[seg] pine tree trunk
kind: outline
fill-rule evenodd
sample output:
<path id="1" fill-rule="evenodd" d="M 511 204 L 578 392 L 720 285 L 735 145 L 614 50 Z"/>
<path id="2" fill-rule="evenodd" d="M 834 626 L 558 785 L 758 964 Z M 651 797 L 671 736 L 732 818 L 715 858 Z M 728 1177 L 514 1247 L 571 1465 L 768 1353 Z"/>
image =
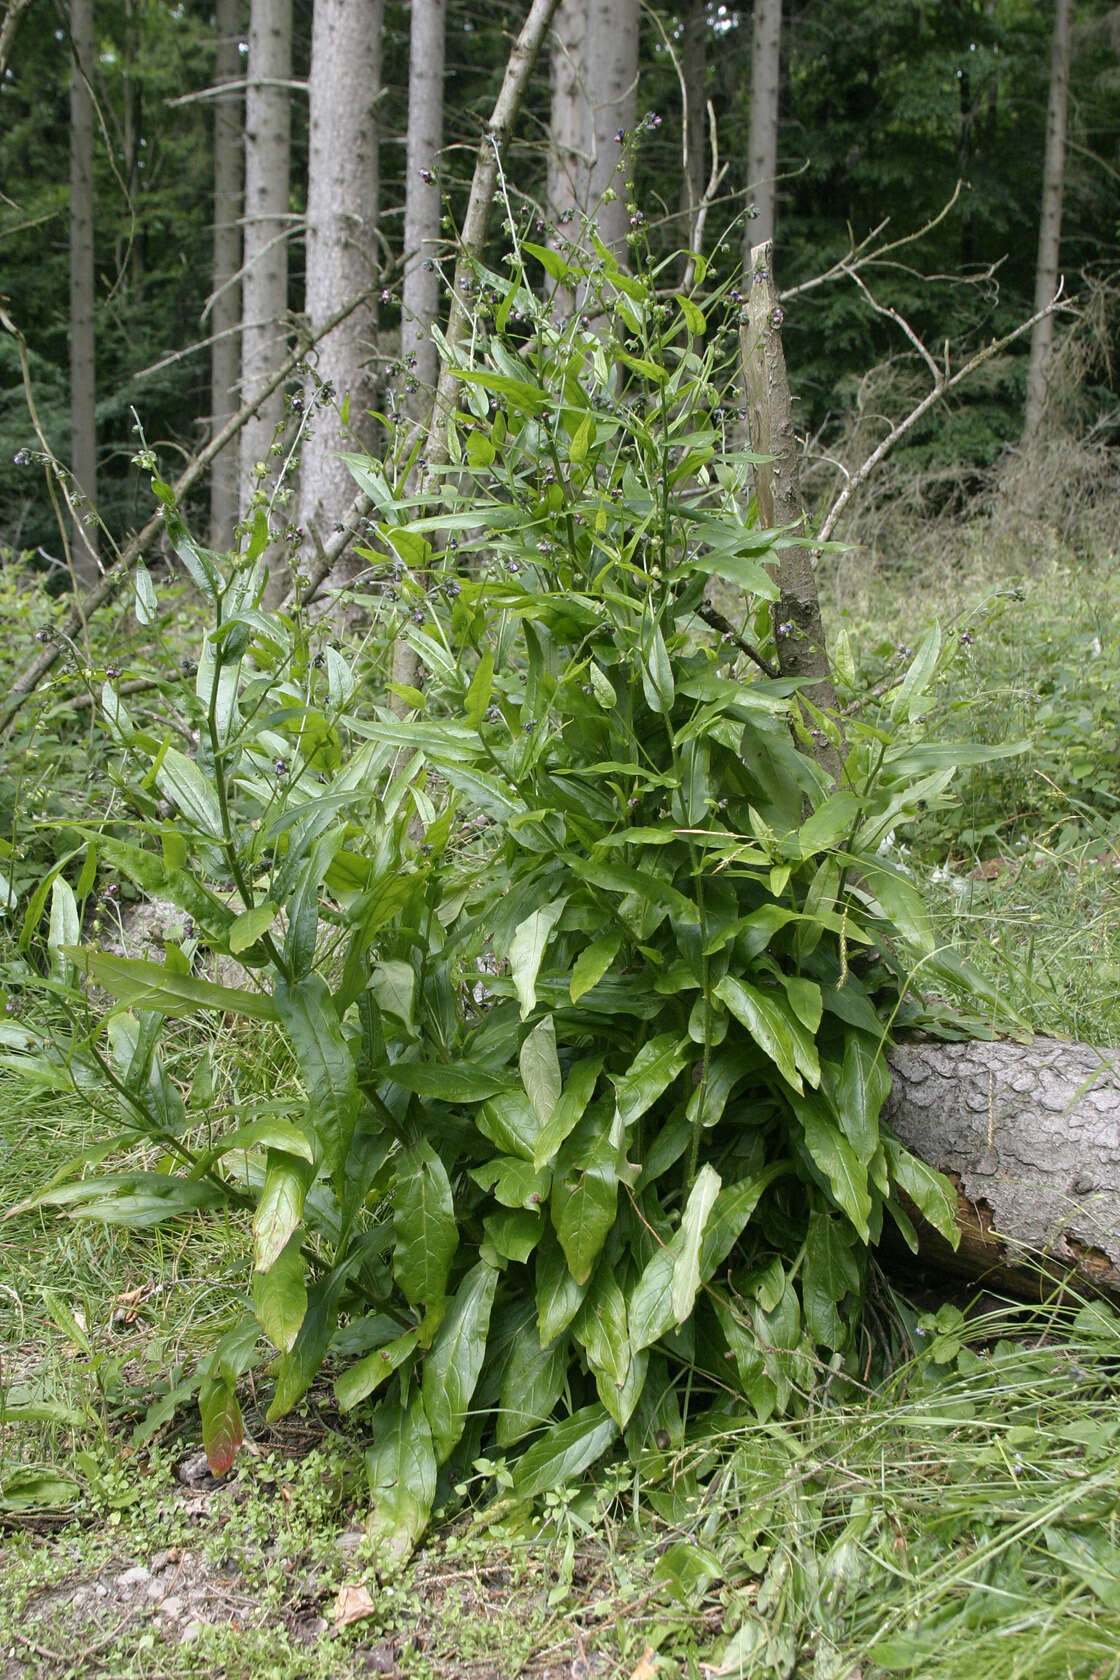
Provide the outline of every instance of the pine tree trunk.
<path id="1" fill-rule="evenodd" d="M 586 0 L 561 0 L 556 9 L 550 44 L 551 101 L 547 190 L 547 216 L 550 244 L 562 254 L 572 246 L 581 246 L 590 205 L 591 156 L 593 147 L 590 111 L 584 73 L 587 20 Z M 563 313 L 568 314 L 577 306 L 574 292 L 559 287 L 557 300 Z"/>
<path id="2" fill-rule="evenodd" d="M 639 0 L 587 0 L 583 74 L 591 116 L 592 161 L 589 188 L 590 206 L 598 223 L 600 237 L 622 264 L 627 258 L 627 235 L 630 230 L 628 167 L 619 168 L 625 149 L 617 136 L 632 132 L 635 120 L 639 46 Z"/>
<path id="3" fill-rule="evenodd" d="M 780 52 L 782 17 L 782 0 L 754 0 L 748 153 L 748 199 L 757 213 L 748 226 L 744 247 L 774 239 L 780 76 Z"/>
<path id="4" fill-rule="evenodd" d="M 93 104 L 91 86 L 94 41 L 93 0 L 71 0 L 70 25 L 72 60 L 70 91 L 70 392 L 72 492 L 79 512 L 72 525 L 71 560 L 75 588 L 80 594 L 94 586 L 100 574 L 97 556 L 97 533 L 92 514 L 97 498 L 95 343 L 94 305 L 95 295 L 93 165 Z"/>
<path id="5" fill-rule="evenodd" d="M 354 482 L 337 454 L 373 442 L 377 376 L 375 363 L 378 193 L 379 185 L 377 102 L 381 83 L 381 40 L 384 0 L 315 0 L 310 81 L 310 143 L 308 185 L 306 313 L 313 333 L 358 293 L 367 299 L 321 340 L 312 357 L 317 377 L 305 389 L 307 417 L 301 456 L 300 524 L 306 553 L 321 549 L 353 498 Z M 352 568 L 342 561 L 330 578 L 333 585 L 344 583 Z M 348 425 L 343 427 L 339 410 L 348 401 Z"/>
<path id="6" fill-rule="evenodd" d="M 1046 139 L 1035 292 L 1035 313 L 1045 309 L 1055 295 L 1058 284 L 1065 164 L 1066 121 L 1071 47 L 1072 0 L 1055 0 Z M 1028 445 L 1037 434 L 1045 406 L 1053 340 L 1054 315 L 1047 314 L 1033 327 L 1028 372 L 1023 444 Z"/>
<path id="7" fill-rule="evenodd" d="M 216 435 L 239 407 L 237 388 L 240 370 L 239 326 L 241 311 L 240 285 L 237 279 L 241 255 L 240 227 L 243 141 L 243 93 L 232 89 L 214 100 L 214 172 L 212 302 L 208 318 L 213 342 L 211 348 L 211 436 Z M 223 549 L 230 545 L 238 511 L 238 453 L 230 447 L 215 459 L 210 482 L 210 540 L 213 547 Z M 216 0 L 215 86 L 240 80 L 241 73 L 242 0 Z"/>
<path id="8" fill-rule="evenodd" d="M 290 107 L 292 0 L 252 0 L 245 113 L 245 189 L 242 306 L 242 396 L 249 403 L 285 357 L 288 268 Z M 244 427 L 241 440 L 240 515 L 245 519 L 260 491 L 269 488 L 279 462 L 269 451 L 284 414 L 284 394 L 278 390 L 262 401 L 255 417 Z M 269 551 L 270 599 L 283 594 L 283 549 L 277 544 Z"/>
<path id="9" fill-rule="evenodd" d="M 908 1149 L 951 1178 L 957 1189 L 960 1245 L 955 1253 L 926 1227 L 920 1227 L 922 1253 L 935 1265 L 1029 1295 L 1047 1289 L 1053 1276 L 1071 1275 L 1077 1285 L 1120 1296 L 1120 1068 L 1117 1052 L 1040 1038 L 1027 1045 L 1007 1041 L 951 1043 L 923 1040 L 897 1045 L 888 1055 L 894 1083 L 884 1118 Z"/>
<path id="10" fill-rule="evenodd" d="M 434 264 L 440 241 L 442 201 L 438 175 L 439 156 L 443 143 L 443 115 L 446 24 L 446 0 L 411 0 L 410 57 L 404 236 L 404 273 L 402 299 L 402 358 L 406 365 L 404 409 L 411 418 L 418 419 L 430 411 L 439 372 L 438 353 L 432 330 L 439 318 L 440 277 Z"/>

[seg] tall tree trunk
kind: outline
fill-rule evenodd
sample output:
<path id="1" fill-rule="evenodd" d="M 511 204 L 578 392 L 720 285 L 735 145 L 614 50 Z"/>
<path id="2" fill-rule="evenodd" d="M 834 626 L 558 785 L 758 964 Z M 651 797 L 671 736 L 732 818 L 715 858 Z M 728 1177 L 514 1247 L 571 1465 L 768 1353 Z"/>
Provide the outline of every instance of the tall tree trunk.
<path id="1" fill-rule="evenodd" d="M 692 0 L 683 19 L 680 44 L 680 66 L 684 97 L 682 116 L 682 177 L 680 204 L 683 245 L 692 250 L 696 220 L 705 185 L 706 91 L 707 47 L 707 0 Z"/>
<path id="2" fill-rule="evenodd" d="M 438 352 L 432 330 L 439 317 L 440 277 L 434 263 L 440 237 L 442 199 L 436 176 L 443 139 L 444 72 L 446 35 L 446 0 L 412 0 L 410 22 L 410 56 L 404 228 L 404 268 L 402 302 L 402 358 L 407 366 L 403 406 L 410 417 L 417 420 L 430 411 L 438 376 Z"/>
<path id="3" fill-rule="evenodd" d="M 584 79 L 591 111 L 592 161 L 589 192 L 591 207 L 598 222 L 600 237 L 621 262 L 625 262 L 630 221 L 628 207 L 627 168 L 619 168 L 624 149 L 618 135 L 632 132 L 635 120 L 639 46 L 639 0 L 588 0 L 584 54 Z"/>
<path id="4" fill-rule="evenodd" d="M 375 406 L 376 369 L 373 358 L 377 316 L 374 288 L 378 273 L 377 232 L 379 177 L 377 103 L 381 82 L 381 42 L 384 0 L 315 0 L 310 75 L 310 141 L 308 182 L 306 314 L 313 332 L 357 294 L 366 293 L 367 299 L 321 340 L 312 358 L 318 378 L 307 386 L 305 397 L 309 415 L 301 456 L 300 524 L 308 547 L 319 551 L 353 498 L 353 480 L 338 456 L 342 449 L 372 442 L 374 426 L 368 412 Z M 331 580 L 336 585 L 345 581 L 342 562 Z M 348 424 L 344 429 L 339 410 L 348 403 Z"/>
<path id="5" fill-rule="evenodd" d="M 245 186 L 242 309 L 242 396 L 251 402 L 286 353 L 285 315 L 287 308 L 289 204 L 292 0 L 252 0 L 245 113 Z M 244 519 L 266 482 L 259 468 L 279 465 L 268 453 L 284 412 L 284 394 L 278 390 L 261 402 L 257 416 L 244 427 L 241 444 L 240 511 Z M 270 596 L 283 594 L 283 550 L 275 544 L 267 556 L 272 576 Z"/>
<path id="6" fill-rule="evenodd" d="M 590 208 L 590 180 L 593 139 L 584 69 L 587 23 L 587 0 L 561 0 L 556 9 L 551 37 L 550 64 L 551 99 L 546 210 L 550 242 L 562 255 L 569 242 L 579 245 L 585 237 L 585 224 Z M 569 314 L 577 304 L 575 294 L 566 288 L 557 288 L 557 300 L 563 313 Z"/>
<path id="7" fill-rule="evenodd" d="M 749 246 L 761 244 L 774 239 L 779 105 L 782 0 L 754 0 L 748 151 L 748 197 L 757 213 L 747 230 L 744 243 L 744 265 Z"/>
<path id="8" fill-rule="evenodd" d="M 96 465 L 94 275 L 93 111 L 91 82 L 93 58 L 93 0 L 71 0 L 70 25 L 72 60 L 70 91 L 70 368 L 71 466 L 75 500 L 91 514 L 97 499 Z M 76 590 L 83 592 L 92 587 L 99 575 L 96 526 L 91 517 L 81 515 L 73 521 L 71 558 Z"/>
<path id="9" fill-rule="evenodd" d="M 1066 122 L 1071 45 L 1072 0 L 1055 0 L 1046 140 L 1035 291 L 1035 312 L 1045 309 L 1056 293 L 1058 282 L 1065 161 Z M 1046 400 L 1053 339 L 1054 315 L 1048 314 L 1036 322 L 1032 332 L 1023 438 L 1026 447 L 1038 432 Z"/>
<path id="10" fill-rule="evenodd" d="M 216 435 L 237 410 L 240 363 L 239 322 L 242 307 L 238 279 L 241 251 L 240 227 L 243 137 L 243 93 L 232 87 L 214 101 L 214 175 L 211 334 L 211 436 Z M 238 455 L 232 447 L 216 457 L 210 485 L 210 544 L 221 550 L 230 545 L 238 511 Z M 234 83 L 241 79 L 240 41 L 243 17 L 243 0 L 217 0 L 215 85 Z"/>

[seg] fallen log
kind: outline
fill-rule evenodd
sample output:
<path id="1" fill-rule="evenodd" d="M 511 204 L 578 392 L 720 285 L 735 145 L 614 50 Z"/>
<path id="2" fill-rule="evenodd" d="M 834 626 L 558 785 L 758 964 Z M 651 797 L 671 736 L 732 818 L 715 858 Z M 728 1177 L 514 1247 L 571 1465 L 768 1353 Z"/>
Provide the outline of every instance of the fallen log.
<path id="1" fill-rule="evenodd" d="M 895 1046 L 889 1057 L 894 1084 L 883 1116 L 895 1134 L 915 1154 L 947 1176 L 957 1189 L 960 1244 L 956 1251 L 919 1219 L 920 1256 L 935 1266 L 1020 1295 L 1037 1296 L 1067 1278 L 1074 1287 L 1120 1299 L 1120 1052 L 1041 1037 L 1027 1044 L 1005 1040 L 954 1042 L 916 1040 Z"/>

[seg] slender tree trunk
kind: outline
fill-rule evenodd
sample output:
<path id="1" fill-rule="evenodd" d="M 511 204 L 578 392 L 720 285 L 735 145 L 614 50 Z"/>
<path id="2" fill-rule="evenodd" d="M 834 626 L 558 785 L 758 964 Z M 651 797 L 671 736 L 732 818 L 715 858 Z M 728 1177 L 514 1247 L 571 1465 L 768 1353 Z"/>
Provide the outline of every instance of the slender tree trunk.
<path id="1" fill-rule="evenodd" d="M 76 590 L 83 592 L 95 583 L 99 574 L 96 525 L 90 516 L 97 500 L 96 463 L 94 277 L 93 109 L 91 85 L 94 37 L 92 0 L 71 0 L 70 21 L 72 60 L 70 95 L 70 353 L 71 465 L 75 500 L 90 513 L 73 522 L 71 559 Z"/>
<path id="2" fill-rule="evenodd" d="M 628 169 L 619 167 L 625 152 L 618 135 L 632 132 L 635 120 L 639 45 L 639 0 L 588 0 L 584 54 L 584 80 L 591 111 L 592 161 L 589 190 L 591 207 L 598 222 L 600 237 L 620 261 L 625 262 L 630 225 Z"/>
<path id="3" fill-rule="evenodd" d="M 374 425 L 368 414 L 375 405 L 375 362 L 378 188 L 379 184 L 377 103 L 381 81 L 381 40 L 384 0 L 315 0 L 310 79 L 310 143 L 308 183 L 306 313 L 313 333 L 350 298 L 366 292 L 366 300 L 320 342 L 313 360 L 317 377 L 305 390 L 308 418 L 301 458 L 300 524 L 306 545 L 319 552 L 353 498 L 353 481 L 337 454 L 344 449 L 373 442 Z M 343 427 L 339 407 L 346 403 L 349 423 Z M 337 567 L 331 583 L 345 582 Z"/>
<path id="4" fill-rule="evenodd" d="M 1071 45 L 1072 0 L 1055 0 L 1046 140 L 1035 293 L 1035 312 L 1045 308 L 1055 295 L 1058 284 L 1065 160 L 1066 122 Z M 1037 322 L 1032 332 L 1023 438 L 1024 446 L 1029 444 L 1037 434 L 1045 406 L 1053 340 L 1054 318 L 1050 313 Z"/>
<path id="5" fill-rule="evenodd" d="M 243 137 L 243 93 L 232 88 L 214 100 L 214 174 L 212 300 L 209 316 L 211 336 L 211 435 L 215 435 L 238 409 L 240 292 L 241 231 L 240 226 Z M 238 455 L 230 448 L 215 459 L 210 486 L 210 541 L 216 549 L 229 546 L 238 513 Z M 241 78 L 240 42 L 243 17 L 243 0 L 217 0 L 215 84 L 234 83 Z"/>
<path id="6" fill-rule="evenodd" d="M 774 239 L 780 76 L 780 53 L 782 18 L 782 0 L 754 0 L 748 153 L 748 198 L 757 213 L 746 231 L 745 249 Z"/>
<path id="7" fill-rule="evenodd" d="M 2 77 L 8 66 L 20 25 L 24 15 L 29 9 L 34 0 L 9 0 L 0 24 L 0 77 Z"/>
<path id="8" fill-rule="evenodd" d="M 292 0 L 251 0 L 245 118 L 245 186 L 242 309 L 242 398 L 251 402 L 286 354 L 287 265 L 291 74 Z M 284 397 L 279 389 L 261 402 L 257 415 L 244 427 L 241 443 L 240 512 L 243 520 L 269 482 L 259 468 L 275 469 L 280 462 L 268 452 L 284 413 Z M 275 544 L 268 557 L 272 580 L 270 594 L 283 593 L 282 549 Z"/>
<path id="9" fill-rule="evenodd" d="M 434 263 L 439 246 L 442 200 L 437 168 L 443 143 L 443 115 L 446 26 L 446 0 L 411 0 L 410 51 L 404 230 L 404 269 L 402 303 L 402 358 L 406 366 L 404 410 L 414 420 L 430 411 L 438 377 L 438 352 L 432 330 L 439 318 L 440 278 Z"/>
<path id="10" fill-rule="evenodd" d="M 706 126 L 707 16 L 706 0 L 692 0 L 683 20 L 680 43 L 681 72 L 684 94 L 684 108 L 682 112 L 682 177 L 680 204 L 683 245 L 692 250 L 697 213 L 703 196 L 706 176 L 705 154 Z"/>

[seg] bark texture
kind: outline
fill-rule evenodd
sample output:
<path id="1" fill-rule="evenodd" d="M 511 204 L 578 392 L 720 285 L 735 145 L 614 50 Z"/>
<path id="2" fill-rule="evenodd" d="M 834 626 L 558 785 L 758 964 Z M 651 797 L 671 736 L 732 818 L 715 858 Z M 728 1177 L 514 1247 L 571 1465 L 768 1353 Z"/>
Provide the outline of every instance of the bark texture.
<path id="1" fill-rule="evenodd" d="M 373 443 L 374 425 L 368 414 L 376 405 L 377 368 L 375 364 L 378 189 L 378 132 L 376 105 L 380 89 L 383 0 L 316 0 L 313 23 L 310 87 L 310 149 L 308 187 L 306 312 L 313 334 L 352 298 L 364 293 L 364 301 L 320 341 L 311 357 L 317 376 L 304 393 L 310 416 L 301 454 L 300 524 L 308 550 L 319 553 L 353 498 L 354 483 L 338 452 Z M 336 568 L 331 584 L 345 583 L 347 562 Z M 345 398 L 349 401 L 348 426 L 343 429 L 339 409 Z"/>
<path id="2" fill-rule="evenodd" d="M 91 83 L 94 37 L 92 0 L 72 0 L 69 14 L 72 60 L 70 91 L 70 373 L 71 467 L 74 496 L 79 512 L 72 525 L 71 560 L 76 591 L 83 592 L 95 585 L 99 576 L 96 524 L 80 511 L 97 507 L 95 386 L 93 135 L 93 104 Z"/>
<path id="3" fill-rule="evenodd" d="M 586 0 L 560 0 L 555 13 L 550 59 L 551 101 L 547 191 L 547 212 L 551 243 L 563 253 L 570 241 L 578 245 L 583 236 L 583 223 L 589 209 L 591 152 L 590 113 L 584 75 L 586 24 Z M 571 309 L 576 301 L 569 292 L 562 297 L 562 308 Z"/>
<path id="4" fill-rule="evenodd" d="M 239 325 L 241 310 L 240 284 L 243 99 L 241 89 L 231 87 L 214 100 L 214 180 L 212 289 L 209 316 L 211 338 L 211 436 L 217 435 L 239 406 L 237 388 L 240 369 Z M 212 547 L 223 549 L 230 545 L 238 511 L 238 458 L 231 448 L 216 458 L 211 476 L 210 525 Z M 242 0 L 217 0 L 215 86 L 239 82 L 241 75 L 240 41 L 243 21 Z"/>
<path id="5" fill-rule="evenodd" d="M 440 276 L 434 264 L 440 244 L 442 195 L 437 177 L 443 138 L 443 112 L 446 35 L 446 0 L 411 0 L 410 50 L 402 311 L 402 355 L 407 367 L 403 406 L 410 419 L 419 420 L 430 410 L 438 376 L 438 351 L 432 331 L 439 318 Z"/>
<path id="6" fill-rule="evenodd" d="M 271 373 L 285 359 L 288 265 L 290 134 L 292 0 L 252 0 L 245 114 L 245 186 L 242 309 L 242 400 L 253 403 L 267 384 Z M 260 486 L 258 463 L 267 463 L 271 441 L 284 413 L 283 393 L 278 388 L 261 399 L 254 416 L 241 433 L 240 514 L 244 519 Z M 275 579 L 278 555 L 270 551 L 269 560 Z"/>
<path id="7" fill-rule="evenodd" d="M 1050 1275 L 1070 1275 L 1081 1285 L 1120 1297 L 1120 1053 L 1075 1043 L 1042 1039 L 1026 1045 L 1009 1041 L 948 1043 L 922 1040 L 899 1045 L 889 1053 L 894 1085 L 883 1117 L 908 1149 L 950 1177 L 957 1188 L 962 1241 L 956 1254 L 931 1233 L 923 1230 L 923 1250 L 940 1265 L 1023 1292 L 1036 1293 L 1040 1286 L 1038 1262 L 1042 1256 Z"/>
<path id="8" fill-rule="evenodd" d="M 639 47 L 639 0 L 587 0 L 584 74 L 591 114 L 592 159 L 589 188 L 590 206 L 599 227 L 599 236 L 621 262 L 625 264 L 629 226 L 627 167 L 619 168 L 625 149 L 617 136 L 631 132 L 635 121 Z"/>
<path id="9" fill-rule="evenodd" d="M 755 466 L 755 487 L 761 524 L 765 529 L 804 526 L 804 511 L 799 487 L 798 454 L 789 386 L 781 340 L 782 313 L 773 274 L 773 245 L 769 242 L 752 247 L 744 283 L 749 287 L 747 324 L 741 329 L 741 357 L 746 394 L 751 449 L 772 458 Z M 837 703 L 830 672 L 815 576 L 808 547 L 792 546 L 781 549 L 777 580 L 780 598 L 774 605 L 775 636 L 782 675 L 802 679 L 802 692 L 819 708 L 835 711 Z M 826 745 L 817 755 L 834 778 L 841 768 L 835 751 Z"/>
<path id="10" fill-rule="evenodd" d="M 682 214 L 682 243 L 690 250 L 696 250 L 695 229 L 706 180 L 706 145 L 707 19 L 707 0 L 692 0 L 682 20 L 679 51 L 682 92 L 682 177 L 680 206 Z"/>
<path id="11" fill-rule="evenodd" d="M 752 35 L 752 53 L 748 147 L 748 198 L 757 213 L 749 225 L 746 242 L 760 244 L 774 239 L 780 80 L 780 46 L 782 19 L 782 0 L 754 0 Z"/>
<path id="12" fill-rule="evenodd" d="M 1045 310 L 1058 289 L 1065 165 L 1066 125 L 1071 48 L 1072 0 L 1055 0 L 1043 183 L 1035 293 L 1035 313 Z M 1046 402 L 1048 375 L 1053 343 L 1054 315 L 1048 312 L 1036 321 L 1032 332 L 1023 438 L 1024 446 L 1037 434 Z"/>

